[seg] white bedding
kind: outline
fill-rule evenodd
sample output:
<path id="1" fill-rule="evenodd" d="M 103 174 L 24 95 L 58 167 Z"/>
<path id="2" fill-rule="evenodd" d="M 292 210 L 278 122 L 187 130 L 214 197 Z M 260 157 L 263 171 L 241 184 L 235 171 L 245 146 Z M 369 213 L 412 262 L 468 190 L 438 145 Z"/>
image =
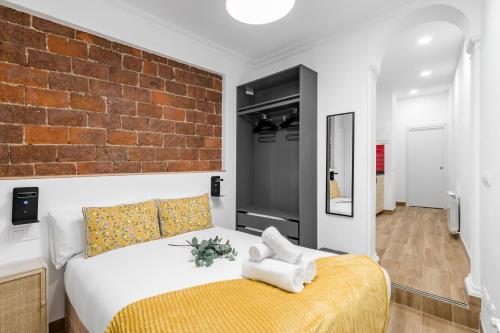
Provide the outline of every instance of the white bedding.
<path id="1" fill-rule="evenodd" d="M 329 212 L 332 213 L 340 214 L 345 215 L 352 215 L 352 203 L 350 198 L 336 198 L 330 200 L 330 208 Z"/>
<path id="2" fill-rule="evenodd" d="M 242 232 L 216 227 L 210 229 L 188 233 L 165 239 L 135 245 L 108 252 L 85 260 L 83 254 L 72 258 L 67 265 L 64 280 L 67 295 L 81 321 L 91 333 L 103 333 L 108 324 L 118 311 L 133 302 L 149 297 L 177 290 L 222 280 L 241 279 L 241 261 L 248 258 L 248 247 L 261 239 Z M 207 268 L 196 268 L 192 260 L 189 247 L 171 247 L 168 243 L 181 244 L 195 236 L 199 239 L 207 239 L 217 235 L 221 236 L 225 239 L 230 239 L 231 245 L 239 251 L 236 261 L 216 260 L 212 266 Z M 333 255 L 329 253 L 303 248 L 305 254 L 315 258 Z M 390 292 L 389 278 L 386 273 L 389 296 Z"/>

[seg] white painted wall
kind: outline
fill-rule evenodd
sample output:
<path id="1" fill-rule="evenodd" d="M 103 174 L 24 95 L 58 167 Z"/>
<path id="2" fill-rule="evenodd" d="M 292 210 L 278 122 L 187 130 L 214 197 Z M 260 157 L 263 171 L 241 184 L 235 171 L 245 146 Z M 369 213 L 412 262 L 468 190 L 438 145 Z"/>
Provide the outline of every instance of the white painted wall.
<path id="1" fill-rule="evenodd" d="M 377 91 L 377 100 L 376 121 L 376 125 L 377 127 L 376 132 L 377 142 L 384 141 L 391 141 L 392 118 L 393 106 L 392 91 Z"/>
<path id="2" fill-rule="evenodd" d="M 464 47 L 457 68 L 451 93 L 450 127 L 449 129 L 450 145 L 448 181 L 449 189 L 457 193 L 460 199 L 460 206 L 461 230 L 460 235 L 468 252 L 471 247 L 471 239 L 473 212 L 473 170 L 474 164 L 473 155 L 473 119 L 471 109 L 471 68 L 470 55 L 466 54 L 465 45 Z"/>
<path id="3" fill-rule="evenodd" d="M 395 163 L 393 162 L 394 150 L 392 123 L 394 100 L 394 96 L 392 91 L 377 91 L 376 127 L 376 132 L 377 144 L 384 144 L 385 148 L 384 165 L 385 169 L 384 178 L 384 210 L 394 210 L 396 207 L 395 192 Z"/>
<path id="4" fill-rule="evenodd" d="M 406 179 L 407 137 L 407 129 L 410 127 L 419 127 L 431 125 L 449 125 L 449 96 L 447 91 L 439 93 L 404 99 L 398 99 L 393 115 L 393 124 L 395 152 L 395 163 L 396 201 L 401 202 L 406 202 Z"/>
<path id="5" fill-rule="evenodd" d="M 499 212 L 500 188 L 500 151 L 499 147 L 500 113 L 499 109 L 500 103 L 500 41 L 499 37 L 500 31 L 500 1 L 496 0 L 483 0 L 482 19 L 481 54 L 481 86 L 480 137 L 480 168 L 482 173 L 490 173 L 490 186 L 481 185 L 480 192 L 480 224 L 481 282 L 488 292 L 497 309 L 495 316 L 500 318 L 500 262 L 499 258 L 500 250 L 499 237 L 500 233 Z M 491 333 L 496 332 L 491 326 L 487 306 L 483 306 L 481 316 L 486 332 Z"/>
<path id="6" fill-rule="evenodd" d="M 15 0 L 1 2 L 56 21 L 86 30 L 111 39 L 200 66 L 221 73 L 224 77 L 223 122 L 224 166 L 225 172 L 221 174 L 225 180 L 222 184 L 226 196 L 215 202 L 213 211 L 215 224 L 231 228 L 235 226 L 235 134 L 236 108 L 234 88 L 241 80 L 241 74 L 248 69 L 224 50 L 218 49 L 208 42 L 194 37 L 144 13 L 131 12 L 117 6 L 113 2 L 96 0 L 79 1 L 35 0 Z M 218 173 L 181 173 L 151 175 L 61 178 L 20 180 L 0 180 L 0 263 L 33 257 L 42 256 L 49 262 L 46 217 L 48 211 L 61 208 L 74 208 L 77 215 L 82 206 L 114 204 L 168 196 L 178 196 L 209 191 L 209 182 L 210 176 Z M 40 229 L 40 239 L 21 243 L 12 243 L 8 241 L 8 234 L 11 227 L 11 199 L 12 187 L 29 186 L 40 186 L 40 201 L 39 214 L 41 218 Z M 57 271 L 50 264 L 49 275 L 49 315 L 51 322 L 64 316 L 64 295 L 62 273 Z"/>

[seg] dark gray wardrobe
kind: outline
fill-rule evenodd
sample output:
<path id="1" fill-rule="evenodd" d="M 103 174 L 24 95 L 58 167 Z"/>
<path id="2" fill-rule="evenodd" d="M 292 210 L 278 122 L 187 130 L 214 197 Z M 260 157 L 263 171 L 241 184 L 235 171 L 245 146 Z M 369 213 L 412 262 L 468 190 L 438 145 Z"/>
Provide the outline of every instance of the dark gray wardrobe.
<path id="1" fill-rule="evenodd" d="M 263 230 L 269 226 L 274 226 L 294 243 L 311 248 L 317 248 L 317 86 L 317 73 L 302 65 L 289 69 L 237 87 L 237 229 L 251 234 L 260 235 Z"/>

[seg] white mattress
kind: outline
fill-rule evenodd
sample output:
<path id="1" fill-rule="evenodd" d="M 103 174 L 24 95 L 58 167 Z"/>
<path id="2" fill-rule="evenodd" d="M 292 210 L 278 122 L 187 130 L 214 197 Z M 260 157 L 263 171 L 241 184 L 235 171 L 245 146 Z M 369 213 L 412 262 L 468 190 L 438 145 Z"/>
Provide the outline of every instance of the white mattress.
<path id="1" fill-rule="evenodd" d="M 64 280 L 67 295 L 80 320 L 91 333 L 103 333 L 108 324 L 117 312 L 129 304 L 145 298 L 177 290 L 222 280 L 241 279 L 241 261 L 247 258 L 248 247 L 261 238 L 237 231 L 216 227 L 209 229 L 185 234 L 165 239 L 135 245 L 115 250 L 87 259 L 82 255 L 76 256 L 69 261 L 67 265 Z M 188 247 L 171 247 L 168 243 L 181 244 L 195 236 L 199 239 L 207 239 L 218 235 L 225 239 L 230 239 L 231 243 L 239 252 L 236 261 L 216 260 L 210 268 L 196 268 L 194 264 Z M 333 255 L 329 253 L 303 248 L 305 254 L 315 258 Z M 389 278 L 386 273 L 389 296 L 390 292 Z"/>

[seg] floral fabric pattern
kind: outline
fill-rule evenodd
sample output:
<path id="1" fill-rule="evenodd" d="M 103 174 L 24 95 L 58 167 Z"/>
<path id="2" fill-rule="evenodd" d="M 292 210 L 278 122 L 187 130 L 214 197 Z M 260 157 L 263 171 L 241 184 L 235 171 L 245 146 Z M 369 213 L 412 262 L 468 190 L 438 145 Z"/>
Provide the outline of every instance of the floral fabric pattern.
<path id="1" fill-rule="evenodd" d="M 205 229 L 212 227 L 211 213 L 209 205 L 208 194 L 204 194 L 199 196 L 187 198 L 160 200 L 158 202 L 159 206 L 160 224 L 160 228 L 162 237 L 169 237 L 188 232 Z"/>
<path id="2" fill-rule="evenodd" d="M 158 239 L 160 238 L 156 204 L 154 200 L 140 203 L 107 207 L 101 207 L 83 208 L 83 213 L 86 224 L 86 231 L 87 235 L 86 246 L 86 258 L 95 256 L 111 250 L 135 244 Z"/>

